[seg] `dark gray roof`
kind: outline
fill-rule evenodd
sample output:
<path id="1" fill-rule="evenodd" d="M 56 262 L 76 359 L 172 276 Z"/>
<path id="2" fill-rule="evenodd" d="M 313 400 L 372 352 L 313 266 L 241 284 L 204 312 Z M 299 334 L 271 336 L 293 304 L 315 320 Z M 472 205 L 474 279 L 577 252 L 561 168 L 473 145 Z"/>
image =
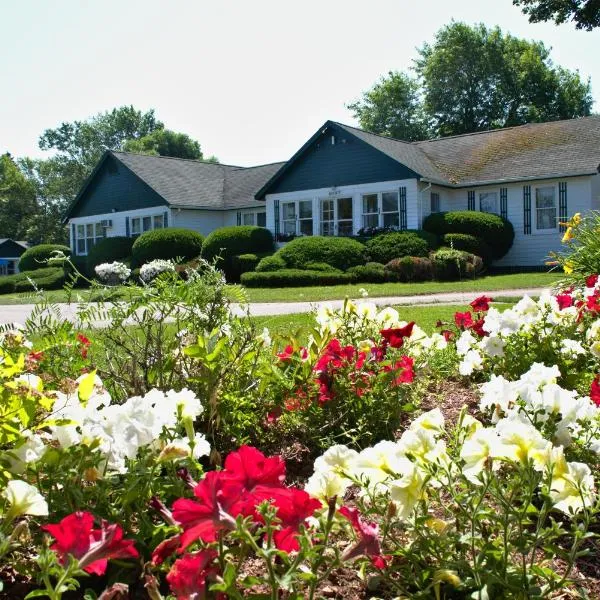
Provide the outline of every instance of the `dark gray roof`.
<path id="1" fill-rule="evenodd" d="M 232 209 L 263 205 L 254 199 L 255 192 L 285 163 L 277 163 L 248 168 L 175 158 L 127 153 L 114 151 L 112 154 L 160 195 L 171 206 L 184 208 Z"/>
<path id="2" fill-rule="evenodd" d="M 26 249 L 29 247 L 29 243 L 26 241 L 13 240 L 12 238 L 0 238 L 0 245 L 1 245 L 8 241 L 11 241 L 21 246 Z"/>

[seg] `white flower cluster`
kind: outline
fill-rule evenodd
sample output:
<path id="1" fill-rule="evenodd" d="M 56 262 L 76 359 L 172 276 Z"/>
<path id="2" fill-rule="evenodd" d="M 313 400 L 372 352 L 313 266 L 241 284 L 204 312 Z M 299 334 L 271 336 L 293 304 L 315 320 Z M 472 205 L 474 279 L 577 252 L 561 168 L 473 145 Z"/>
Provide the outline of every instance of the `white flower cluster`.
<path id="1" fill-rule="evenodd" d="M 503 462 L 526 465 L 532 462 L 535 469 L 551 474 L 550 494 L 556 509 L 566 512 L 577 511 L 594 503 L 596 496 L 594 480 L 590 469 L 586 464 L 566 461 L 562 446 L 554 447 L 534 426 L 519 419 L 504 419 L 493 427 L 484 428 L 480 422 L 467 415 L 461 423 L 465 438 L 457 457 L 450 457 L 443 438 L 445 422 L 440 409 L 435 409 L 416 419 L 397 441 L 383 441 L 359 453 L 341 445 L 333 446 L 315 461 L 314 472 L 305 486 L 307 492 L 326 503 L 334 497 L 341 499 L 350 485 L 357 484 L 371 496 L 382 495 L 394 501 L 399 519 L 409 519 L 417 502 L 427 497 L 427 486 L 436 487 L 451 485 L 445 474 L 463 475 L 466 480 L 476 486 L 482 485 L 482 472 L 488 468 L 495 472 Z"/>
<path id="2" fill-rule="evenodd" d="M 128 279 L 131 274 L 131 269 L 121 262 L 116 261 L 111 263 L 103 263 L 95 267 L 96 275 L 103 281 L 108 281 L 114 279 L 124 282 Z"/>
<path id="3" fill-rule="evenodd" d="M 391 307 L 387 307 L 379 310 L 375 303 L 366 301 L 356 302 L 347 299 L 342 308 L 337 309 L 328 304 L 324 304 L 317 310 L 315 319 L 322 336 L 337 335 L 344 343 L 357 343 L 360 348 L 370 349 L 377 344 L 373 341 L 381 338 L 380 331 L 384 329 L 399 328 L 406 326 L 408 322 L 400 320 L 398 311 Z M 447 345 L 445 338 L 436 332 L 429 336 L 416 323 L 413 327 L 411 336 L 407 340 L 407 344 L 410 348 L 413 355 L 418 355 L 423 351 L 444 349 Z"/>
<path id="4" fill-rule="evenodd" d="M 140 278 L 145 282 L 149 282 L 155 278 L 161 273 L 169 271 L 175 271 L 175 266 L 172 261 L 160 259 L 156 259 L 143 265 L 140 270 Z"/>
<path id="5" fill-rule="evenodd" d="M 543 430 L 548 426 L 552 427 L 553 443 L 568 447 L 574 439 L 578 439 L 594 452 L 600 454 L 600 409 L 587 396 L 579 397 L 577 392 L 564 389 L 555 383 L 561 372 L 557 366 L 548 367 L 539 363 L 534 363 L 531 368 L 516 381 L 509 381 L 501 376 L 492 375 L 490 381 L 481 385 L 480 409 L 485 414 L 491 414 L 492 422 L 500 425 L 503 422 L 532 424 Z"/>
<path id="6" fill-rule="evenodd" d="M 25 442 L 12 451 L 12 461 L 11 470 L 18 473 L 23 471 L 26 463 L 35 461 L 42 457 L 47 447 L 44 442 L 56 443 L 64 449 L 75 445 L 97 443 L 97 448 L 104 456 L 107 470 L 122 473 L 126 471 L 126 460 L 135 458 L 140 448 L 150 446 L 157 451 L 165 450 L 165 443 L 161 438 L 168 438 L 166 445 L 173 444 L 178 450 L 177 454 L 161 454 L 161 459 L 193 455 L 196 459 L 210 452 L 210 446 L 202 434 L 196 434 L 193 440 L 179 438 L 173 439 L 182 422 L 193 422 L 204 410 L 194 393 L 187 389 L 177 392 L 170 390 L 165 393 L 154 389 L 142 397 L 133 397 L 121 404 L 113 404 L 107 391 L 103 388 L 100 379 L 96 378 L 94 391 L 86 403 L 81 403 L 77 393 L 68 395 L 57 391 L 52 414 L 53 421 L 64 420 L 65 424 L 55 425 L 50 428 L 50 434 L 25 434 Z"/>

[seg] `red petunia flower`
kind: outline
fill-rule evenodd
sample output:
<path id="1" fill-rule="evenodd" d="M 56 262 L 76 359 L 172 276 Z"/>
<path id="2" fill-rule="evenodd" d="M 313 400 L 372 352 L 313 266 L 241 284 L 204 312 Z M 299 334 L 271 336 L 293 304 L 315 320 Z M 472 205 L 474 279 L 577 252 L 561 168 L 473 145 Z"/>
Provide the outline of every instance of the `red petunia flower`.
<path id="1" fill-rule="evenodd" d="M 401 348 L 404 343 L 404 338 L 411 337 L 415 322 L 409 322 L 406 326 L 399 328 L 393 328 L 381 330 L 380 333 L 384 339 L 384 344 L 392 347 L 393 348 Z"/>
<path id="2" fill-rule="evenodd" d="M 258 485 L 264 485 L 281 486 L 285 479 L 285 463 L 280 456 L 267 457 L 257 449 L 253 447 L 244 445 L 240 447 L 237 451 L 230 453 L 227 457 L 224 464 L 225 470 L 230 478 L 240 484 L 246 491 L 250 491 Z"/>
<path id="3" fill-rule="evenodd" d="M 600 375 L 596 375 L 591 385 L 590 390 L 590 398 L 596 406 L 600 407 Z"/>
<path id="4" fill-rule="evenodd" d="M 349 520 L 358 536 L 357 542 L 343 553 L 343 560 L 350 560 L 359 556 L 365 556 L 369 557 L 373 565 L 379 569 L 384 569 L 387 565 L 387 557 L 381 554 L 381 549 L 379 537 L 379 529 L 378 525 L 363 520 L 358 510 L 344 506 L 338 510 L 340 514 Z"/>
<path id="5" fill-rule="evenodd" d="M 453 332 L 450 330 L 442 330 L 441 333 L 446 341 L 447 342 L 451 341 L 455 336 L 454 332 Z"/>
<path id="6" fill-rule="evenodd" d="M 82 345 L 87 347 L 91 345 L 91 342 L 87 337 L 80 333 L 78 333 L 76 337 L 77 341 Z"/>
<path id="7" fill-rule="evenodd" d="M 327 370 L 329 368 L 338 369 L 349 364 L 353 361 L 357 351 L 352 345 L 349 345 L 342 347 L 338 339 L 333 339 L 327 346 L 323 354 L 319 359 L 314 367 L 314 371 L 318 372 Z"/>
<path id="8" fill-rule="evenodd" d="M 390 365 L 384 367 L 384 372 L 392 372 L 394 376 L 393 382 L 397 385 L 404 383 L 413 383 L 415 375 L 414 370 L 414 361 L 411 357 L 404 355 L 401 359 Z"/>
<path id="9" fill-rule="evenodd" d="M 157 545 L 152 554 L 151 561 L 154 566 L 159 566 L 170 556 L 177 550 L 181 543 L 180 535 L 179 534 L 167 538 Z"/>
<path id="10" fill-rule="evenodd" d="M 600 293 L 595 293 L 587 298 L 586 307 L 588 311 L 598 313 L 596 312 L 600 312 Z"/>
<path id="11" fill-rule="evenodd" d="M 465 312 L 456 312 L 454 316 L 454 320 L 456 325 L 459 329 L 469 329 L 473 324 L 472 312 L 467 311 Z"/>
<path id="12" fill-rule="evenodd" d="M 476 321 L 475 320 L 471 326 L 471 329 L 474 333 L 480 337 L 485 337 L 489 335 L 483 328 L 483 327 L 485 320 L 486 319 L 482 318 Z"/>
<path id="13" fill-rule="evenodd" d="M 493 298 L 483 295 L 470 302 L 470 306 L 471 306 L 475 312 L 487 312 L 489 309 L 489 303 L 493 301 Z"/>
<path id="14" fill-rule="evenodd" d="M 181 558 L 175 561 L 166 578 L 172 592 L 175 596 L 177 600 L 200 600 L 206 598 L 208 593 L 208 589 L 207 580 L 220 572 L 217 565 L 213 564 L 217 554 L 216 550 L 206 549 L 198 552 L 187 554 Z M 218 597 L 224 597 L 219 594 Z"/>
<path id="15" fill-rule="evenodd" d="M 288 362 L 292 359 L 294 352 L 293 346 L 291 345 L 287 345 L 281 353 L 277 353 L 277 356 L 281 362 Z"/>
<path id="16" fill-rule="evenodd" d="M 594 288 L 597 284 L 599 275 L 598 274 L 594 274 L 589 276 L 586 278 L 586 287 L 590 288 Z"/>
<path id="17" fill-rule="evenodd" d="M 93 515 L 87 512 L 75 512 L 62 519 L 59 523 L 41 527 L 56 539 L 55 543 L 49 548 L 56 552 L 60 563 L 64 565 L 69 554 L 78 560 L 80 568 L 91 574 L 103 575 L 106 570 L 108 560 L 118 558 L 135 558 L 139 556 L 132 540 L 124 540 L 121 527 L 102 520 L 100 529 L 93 529 L 94 519 Z"/>
<path id="18" fill-rule="evenodd" d="M 571 295 L 566 293 L 562 293 L 555 296 L 560 310 L 573 306 L 574 299 Z"/>

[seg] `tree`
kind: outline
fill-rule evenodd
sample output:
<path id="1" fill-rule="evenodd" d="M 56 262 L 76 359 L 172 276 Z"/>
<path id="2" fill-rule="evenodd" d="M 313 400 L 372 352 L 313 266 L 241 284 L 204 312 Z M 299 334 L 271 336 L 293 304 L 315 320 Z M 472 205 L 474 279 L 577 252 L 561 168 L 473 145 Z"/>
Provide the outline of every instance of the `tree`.
<path id="1" fill-rule="evenodd" d="M 552 20 L 557 24 L 561 24 L 569 21 L 573 21 L 577 29 L 584 29 L 590 32 L 593 28 L 600 27 L 600 2 L 597 0 L 513 0 L 514 5 L 522 7 L 523 13 L 529 16 L 529 22 L 534 23 Z"/>
<path id="2" fill-rule="evenodd" d="M 0 155 L 0 238 L 11 238 L 17 240 L 27 239 L 27 229 L 37 209 L 35 191 L 33 186 L 19 169 L 10 154 Z"/>
<path id="3" fill-rule="evenodd" d="M 190 138 L 187 134 L 179 133 L 165 129 L 159 129 L 143 137 L 130 139 L 125 142 L 123 146 L 123 150 L 136 153 L 202 160 L 203 156 L 200 145 L 197 141 Z"/>
<path id="4" fill-rule="evenodd" d="M 361 99 L 347 105 L 359 122 L 362 128 L 371 132 L 407 141 L 414 141 L 426 139 L 429 133 L 427 123 L 421 106 L 419 82 L 403 73 L 396 71 L 389 71 L 387 78 L 383 77 L 369 90 L 364 93 Z"/>

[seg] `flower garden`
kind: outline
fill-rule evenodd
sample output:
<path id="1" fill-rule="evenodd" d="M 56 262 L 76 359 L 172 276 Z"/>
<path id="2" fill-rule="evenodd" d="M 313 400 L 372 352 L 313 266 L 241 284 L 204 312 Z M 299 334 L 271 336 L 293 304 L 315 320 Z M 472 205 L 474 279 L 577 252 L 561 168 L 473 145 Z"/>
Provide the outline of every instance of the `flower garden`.
<path id="1" fill-rule="evenodd" d="M 268 331 L 257 331 L 251 320 L 231 315 L 230 303 L 242 300 L 242 291 L 226 284 L 221 272 L 204 260 L 184 272 L 165 261 L 146 267 L 142 284 L 126 303 L 81 305 L 77 325 L 62 320 L 57 307 L 42 303 L 27 323 L 4 328 L 0 337 L 0 511 L 0 575 L 4 597 L 66 599 L 334 598 L 499 599 L 600 597 L 597 554 L 598 513 L 597 475 L 600 464 L 600 279 L 592 269 L 586 231 L 599 223 L 583 220 L 569 232 L 567 251 L 556 259 L 570 271 L 570 281 L 552 294 L 523 298 L 507 311 L 496 310 L 492 298 L 481 296 L 431 334 L 401 319 L 393 308 L 380 309 L 366 299 L 346 301 L 342 309 L 320 308 L 304 343 L 292 335 L 272 339 Z M 97 276 L 115 284 L 129 276 L 119 264 L 102 264 Z"/>

